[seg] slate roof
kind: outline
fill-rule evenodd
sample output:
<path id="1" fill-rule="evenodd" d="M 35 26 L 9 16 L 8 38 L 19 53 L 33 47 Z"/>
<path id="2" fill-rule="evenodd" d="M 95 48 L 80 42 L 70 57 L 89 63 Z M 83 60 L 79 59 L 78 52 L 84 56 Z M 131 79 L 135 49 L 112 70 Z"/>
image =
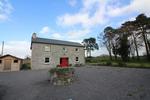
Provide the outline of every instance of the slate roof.
<path id="1" fill-rule="evenodd" d="M 60 40 L 50 39 L 42 38 L 36 37 L 38 38 L 32 39 L 32 43 L 40 43 L 49 44 L 60 45 L 73 46 L 79 47 L 83 47 L 83 45 L 79 44 L 81 43 L 67 41 Z"/>

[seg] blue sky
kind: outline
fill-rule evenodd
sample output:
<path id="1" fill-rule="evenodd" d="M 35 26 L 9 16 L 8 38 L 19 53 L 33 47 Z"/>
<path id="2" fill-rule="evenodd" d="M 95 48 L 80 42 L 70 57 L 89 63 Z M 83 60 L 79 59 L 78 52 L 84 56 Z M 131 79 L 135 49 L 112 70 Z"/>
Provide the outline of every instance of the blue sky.
<path id="1" fill-rule="evenodd" d="M 0 0 L 0 41 L 5 41 L 4 53 L 6 54 L 9 53 L 19 57 L 25 57 L 26 55 L 30 55 L 30 48 L 31 36 L 33 32 L 36 32 L 39 37 L 57 39 L 71 41 L 81 42 L 84 38 L 93 37 L 97 38 L 98 34 L 101 33 L 106 26 L 111 26 L 115 28 L 120 26 L 124 21 L 129 20 L 134 20 L 137 15 L 141 13 L 145 13 L 148 17 L 150 14 L 150 0 Z M 100 50 L 93 52 L 93 56 L 94 55 L 108 54 L 104 47 L 100 47 Z"/>

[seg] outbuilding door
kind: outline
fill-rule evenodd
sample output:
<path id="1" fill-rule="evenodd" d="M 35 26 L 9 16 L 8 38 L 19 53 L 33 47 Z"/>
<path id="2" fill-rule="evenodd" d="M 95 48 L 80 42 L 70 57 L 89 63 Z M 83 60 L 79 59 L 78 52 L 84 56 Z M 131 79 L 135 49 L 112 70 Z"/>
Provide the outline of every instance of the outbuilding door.
<path id="1" fill-rule="evenodd" d="M 7 59 L 5 60 L 4 61 L 4 70 L 11 70 L 11 59 Z"/>
<path id="2" fill-rule="evenodd" d="M 60 59 L 60 66 L 63 67 L 68 67 L 69 63 L 68 62 L 68 58 L 67 57 L 63 57 L 61 58 Z"/>

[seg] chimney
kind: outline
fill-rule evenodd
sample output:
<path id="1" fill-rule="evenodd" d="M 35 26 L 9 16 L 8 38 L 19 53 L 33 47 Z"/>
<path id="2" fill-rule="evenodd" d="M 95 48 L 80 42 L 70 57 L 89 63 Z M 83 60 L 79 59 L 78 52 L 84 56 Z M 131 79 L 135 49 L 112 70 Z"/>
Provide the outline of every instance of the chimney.
<path id="1" fill-rule="evenodd" d="M 36 33 L 33 33 L 32 35 L 32 39 L 36 39 L 37 38 Z"/>

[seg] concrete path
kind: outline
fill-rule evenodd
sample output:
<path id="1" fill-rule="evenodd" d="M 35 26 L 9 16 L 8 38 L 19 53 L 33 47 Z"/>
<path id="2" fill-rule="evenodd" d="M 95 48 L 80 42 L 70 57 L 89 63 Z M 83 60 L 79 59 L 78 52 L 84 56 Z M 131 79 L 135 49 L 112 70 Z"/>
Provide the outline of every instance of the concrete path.
<path id="1" fill-rule="evenodd" d="M 48 71 L 46 70 L 26 71 L 16 72 L 12 72 L 0 73 L 0 100 L 150 100 L 150 69 L 139 69 L 131 68 L 99 67 L 95 67 L 88 66 L 84 67 L 76 68 L 76 80 L 72 85 L 66 86 L 55 86 L 51 85 L 48 81 Z"/>

